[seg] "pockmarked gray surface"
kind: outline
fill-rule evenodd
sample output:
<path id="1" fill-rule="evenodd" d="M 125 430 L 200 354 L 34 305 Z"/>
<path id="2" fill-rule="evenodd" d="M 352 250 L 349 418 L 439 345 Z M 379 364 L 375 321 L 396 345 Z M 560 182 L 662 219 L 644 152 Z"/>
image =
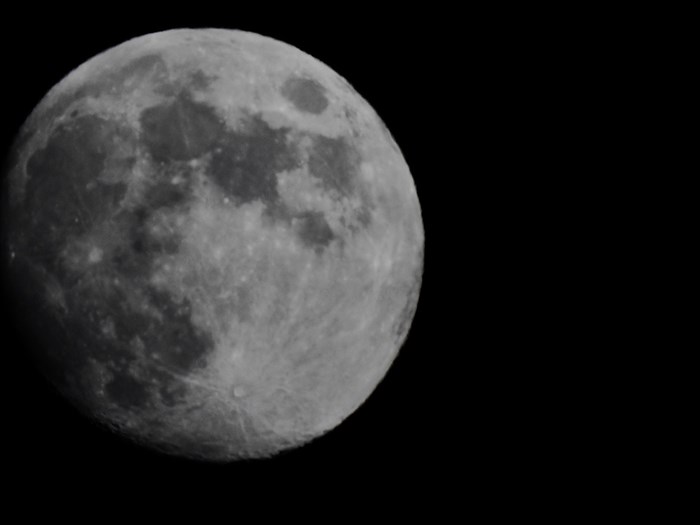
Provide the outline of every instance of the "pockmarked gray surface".
<path id="1" fill-rule="evenodd" d="M 93 58 L 69 74 L 46 95 L 24 124 L 12 153 L 6 189 L 9 278 L 38 363 L 51 382 L 84 413 L 134 441 L 171 454 L 216 461 L 265 456 L 305 443 L 336 426 L 366 400 L 388 369 L 406 337 L 415 312 L 422 275 L 424 233 L 415 185 L 400 150 L 370 105 L 330 68 L 290 45 L 252 33 L 213 29 L 167 31 L 132 39 Z"/>

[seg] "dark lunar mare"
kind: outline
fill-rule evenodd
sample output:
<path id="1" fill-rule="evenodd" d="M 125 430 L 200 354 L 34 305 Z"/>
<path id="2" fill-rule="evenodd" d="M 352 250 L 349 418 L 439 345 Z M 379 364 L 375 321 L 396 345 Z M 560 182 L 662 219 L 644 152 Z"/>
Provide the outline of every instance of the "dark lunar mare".
<path id="1" fill-rule="evenodd" d="M 290 129 L 285 127 L 277 129 L 270 127 L 258 114 L 246 117 L 241 131 L 226 129 L 221 136 L 213 155 L 208 173 L 214 182 L 224 194 L 228 195 L 241 205 L 258 199 L 271 209 L 279 204 L 279 195 L 277 191 L 277 173 L 286 170 L 291 170 L 301 166 L 298 153 L 294 145 L 288 142 Z"/>
<path id="2" fill-rule="evenodd" d="M 325 88 L 318 82 L 314 79 L 296 76 L 292 76 L 286 80 L 281 89 L 282 95 L 293 103 L 296 108 L 300 111 L 317 115 L 323 113 L 329 104 L 325 94 Z"/>
<path id="3" fill-rule="evenodd" d="M 334 240 L 335 235 L 327 222 L 323 213 L 308 211 L 297 214 L 300 222 L 300 226 L 298 230 L 298 234 L 301 240 L 306 246 L 317 249 L 320 249 L 329 245 Z"/>
<path id="4" fill-rule="evenodd" d="M 214 110 L 207 105 L 194 102 L 187 91 L 183 91 L 171 101 L 145 109 L 142 113 L 140 119 L 142 131 L 142 138 L 152 158 L 158 162 L 163 162 L 188 160 L 200 157 L 209 151 L 224 132 L 224 126 Z"/>
<path id="5" fill-rule="evenodd" d="M 176 161 L 184 162 L 194 159 L 206 160 L 206 175 L 220 191 L 239 205 L 259 201 L 265 204 L 265 215 L 274 221 L 296 222 L 299 226 L 296 230 L 302 242 L 313 249 L 324 249 L 336 237 L 322 214 L 317 212 L 292 212 L 286 208 L 277 191 L 277 173 L 302 168 L 302 161 L 297 138 L 290 127 L 271 127 L 260 114 L 251 113 L 244 115 L 236 129 L 231 129 L 219 117 L 215 109 L 207 104 L 194 100 L 188 91 L 184 90 L 160 103 L 143 111 L 140 118 L 142 139 L 150 156 L 156 163 L 169 165 Z M 306 134 L 311 140 L 308 164 L 312 175 L 319 179 L 322 185 L 339 197 L 349 196 L 357 191 L 356 182 L 360 157 L 348 138 L 342 137 L 333 138 L 317 134 Z"/>
<path id="6" fill-rule="evenodd" d="M 90 115 L 77 118 L 57 127 L 45 147 L 35 152 L 28 160 L 26 167 L 28 177 L 25 189 L 24 209 L 18 212 L 24 220 L 20 227 L 23 236 L 26 255 L 35 260 L 39 260 L 48 271 L 60 278 L 68 277 L 60 263 L 60 254 L 68 239 L 86 234 L 99 220 L 105 220 L 109 210 L 114 210 L 126 193 L 126 185 L 122 183 L 102 184 L 97 182 L 97 177 L 103 169 L 111 148 L 110 141 L 121 135 L 133 140 L 128 130 L 121 128 L 99 116 Z"/>
<path id="7" fill-rule="evenodd" d="M 309 156 L 308 164 L 311 174 L 317 178 L 325 188 L 336 192 L 341 196 L 346 196 L 352 194 L 356 186 L 358 165 L 360 160 L 358 152 L 352 146 L 346 137 L 328 137 L 321 135 L 316 135 Z"/>
<path id="8" fill-rule="evenodd" d="M 218 117 L 215 110 L 206 104 L 192 100 L 188 93 L 184 92 L 173 99 L 144 110 L 141 116 L 142 139 L 152 159 L 157 163 L 169 163 L 202 158 L 211 152 L 206 174 L 219 190 L 239 205 L 259 201 L 263 203 L 268 217 L 290 223 L 295 219 L 300 225 L 297 231 L 303 244 L 313 248 L 324 248 L 336 237 L 322 214 L 317 212 L 292 213 L 284 207 L 277 190 L 277 173 L 300 168 L 302 164 L 297 144 L 292 140 L 291 129 L 287 127 L 273 128 L 259 114 L 249 114 L 243 120 L 238 130 L 229 129 Z M 313 135 L 309 165 L 312 172 L 327 187 L 344 196 L 353 193 L 358 158 L 350 144 L 344 139 Z"/>
<path id="9" fill-rule="evenodd" d="M 214 146 L 214 151 L 206 173 L 222 193 L 230 197 L 239 205 L 260 200 L 265 206 L 265 214 L 269 218 L 291 224 L 293 220 L 301 224 L 297 232 L 303 244 L 314 249 L 322 249 L 328 246 L 336 237 L 321 212 L 291 212 L 282 202 L 277 189 L 277 173 L 302 168 L 302 162 L 298 144 L 292 137 L 292 130 L 286 127 L 272 128 L 260 115 L 252 114 L 246 118 L 240 130 L 225 128 Z M 308 166 L 311 174 L 319 180 L 321 185 L 338 197 L 347 197 L 357 192 L 357 173 L 359 168 L 360 156 L 349 140 L 343 137 L 333 138 L 317 134 L 307 134 L 311 139 Z"/>
<path id="10" fill-rule="evenodd" d="M 191 169 L 176 156 L 161 160 L 169 165 L 153 170 L 147 191 L 136 205 L 123 207 L 127 187 L 122 183 L 107 184 L 98 179 L 117 141 L 131 143 L 135 150 L 143 140 L 128 128 L 99 116 L 89 115 L 69 119 L 54 130 L 45 146 L 31 155 L 27 163 L 27 180 L 24 203 L 12 211 L 10 246 L 16 259 L 8 268 L 14 300 L 25 335 L 30 334 L 38 363 L 61 391 L 90 412 L 106 409 L 96 396 L 96 377 L 89 372 L 97 364 L 108 373 L 104 391 L 108 401 L 127 412 L 150 408 L 159 402 L 172 406 L 184 399 L 185 391 L 179 378 L 204 365 L 213 345 L 212 337 L 191 322 L 191 304 L 185 299 L 179 300 L 150 284 L 152 265 L 156 255 L 178 252 L 180 240 L 176 232 L 155 238 L 148 228 L 148 221 L 157 211 L 185 209 L 191 197 Z M 67 264 L 63 256 L 66 246 L 100 229 L 113 237 L 102 261 L 77 267 Z M 183 182 L 174 186 L 171 181 L 175 172 Z M 123 169 L 130 170 L 132 163 L 124 163 Z M 53 289 L 54 301 L 49 300 Z"/>
<path id="11" fill-rule="evenodd" d="M 195 159 L 206 161 L 206 175 L 220 191 L 238 205 L 259 201 L 265 204 L 265 216 L 273 221 L 296 222 L 301 225 L 297 229 L 301 242 L 314 249 L 324 249 L 336 237 L 321 213 L 291 212 L 281 200 L 277 188 L 277 173 L 301 168 L 303 162 L 299 147 L 299 138 L 290 127 L 274 127 L 268 124 L 261 114 L 251 113 L 245 114 L 235 129 L 229 128 L 218 115 L 216 109 L 205 103 L 194 100 L 189 90 L 182 89 L 162 102 L 144 110 L 140 116 L 141 136 L 151 159 L 156 163 L 168 165 L 175 161 L 183 162 Z M 311 139 L 308 161 L 309 169 L 325 188 L 338 197 L 352 196 L 357 190 L 357 172 L 361 157 L 347 137 L 327 137 L 317 133 L 300 134 Z M 292 76 L 283 87 L 283 92 L 309 111 L 322 111 L 327 103 L 323 87 L 314 80 Z M 191 80 L 200 90 L 210 79 L 203 74 L 194 76 Z"/>

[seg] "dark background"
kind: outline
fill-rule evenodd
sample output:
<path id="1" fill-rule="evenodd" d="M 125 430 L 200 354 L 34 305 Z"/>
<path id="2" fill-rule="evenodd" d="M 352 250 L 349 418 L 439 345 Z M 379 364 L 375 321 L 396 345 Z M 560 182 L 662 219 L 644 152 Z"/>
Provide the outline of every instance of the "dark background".
<path id="1" fill-rule="evenodd" d="M 220 15 L 207 17 L 161 13 L 131 17 L 105 13 L 108 20 L 91 23 L 82 16 L 60 12 L 27 24 L 20 16 L 6 22 L 0 46 L 4 51 L 3 111 L 1 145 L 6 151 L 25 118 L 48 90 L 74 68 L 96 54 L 138 35 L 178 27 L 220 27 L 252 31 L 287 42 L 319 59 L 347 79 L 383 119 L 399 145 L 413 174 L 421 204 L 426 235 L 425 272 L 418 309 L 407 341 L 387 375 L 366 403 L 333 431 L 303 447 L 266 460 L 219 465 L 180 460 L 141 450 L 101 429 L 70 408 L 35 371 L 12 326 L 3 325 L 3 422 L 5 470 L 12 477 L 15 494 L 148 492 L 154 497 L 181 492 L 205 495 L 222 488 L 257 487 L 266 490 L 305 490 L 306 483 L 340 494 L 435 493 L 450 497 L 467 489 L 459 482 L 466 472 L 497 461 L 500 451 L 487 444 L 494 436 L 485 424 L 485 412 L 496 394 L 475 387 L 487 383 L 488 370 L 466 364 L 479 362 L 469 338 L 477 319 L 469 307 L 468 288 L 477 288 L 469 272 L 479 224 L 485 223 L 470 211 L 471 202 L 480 200 L 466 191 L 471 152 L 479 148 L 467 115 L 478 111 L 473 98 L 474 72 L 480 58 L 467 47 L 477 43 L 447 26 L 451 13 L 413 13 L 413 17 L 379 19 L 376 14 L 300 16 L 278 14 L 272 21 L 260 16 Z"/>

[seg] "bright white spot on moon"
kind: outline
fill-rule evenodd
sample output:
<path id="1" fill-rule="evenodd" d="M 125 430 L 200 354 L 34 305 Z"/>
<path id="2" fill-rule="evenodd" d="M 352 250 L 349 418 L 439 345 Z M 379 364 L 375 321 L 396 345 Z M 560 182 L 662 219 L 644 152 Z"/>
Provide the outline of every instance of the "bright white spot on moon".
<path id="1" fill-rule="evenodd" d="M 88 259 L 89 262 L 94 264 L 100 262 L 102 259 L 103 253 L 101 249 L 97 247 L 92 247 L 89 252 Z"/>

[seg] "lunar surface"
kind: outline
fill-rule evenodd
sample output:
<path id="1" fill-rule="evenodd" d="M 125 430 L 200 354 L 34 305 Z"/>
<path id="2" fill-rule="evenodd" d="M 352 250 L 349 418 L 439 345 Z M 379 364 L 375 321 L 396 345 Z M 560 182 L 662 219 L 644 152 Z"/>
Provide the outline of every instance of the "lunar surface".
<path id="1" fill-rule="evenodd" d="M 4 190 L 6 279 L 22 329 L 39 367 L 54 386 L 85 414 L 139 444 L 174 455 L 216 461 L 269 456 L 303 444 L 333 428 L 363 403 L 383 378 L 405 340 L 416 309 L 422 276 L 424 232 L 414 181 L 398 147 L 374 110 L 343 78 L 319 61 L 290 45 L 252 33 L 209 29 L 168 31 L 139 37 L 97 55 L 70 73 L 47 94 L 24 123 L 9 157 Z"/>

